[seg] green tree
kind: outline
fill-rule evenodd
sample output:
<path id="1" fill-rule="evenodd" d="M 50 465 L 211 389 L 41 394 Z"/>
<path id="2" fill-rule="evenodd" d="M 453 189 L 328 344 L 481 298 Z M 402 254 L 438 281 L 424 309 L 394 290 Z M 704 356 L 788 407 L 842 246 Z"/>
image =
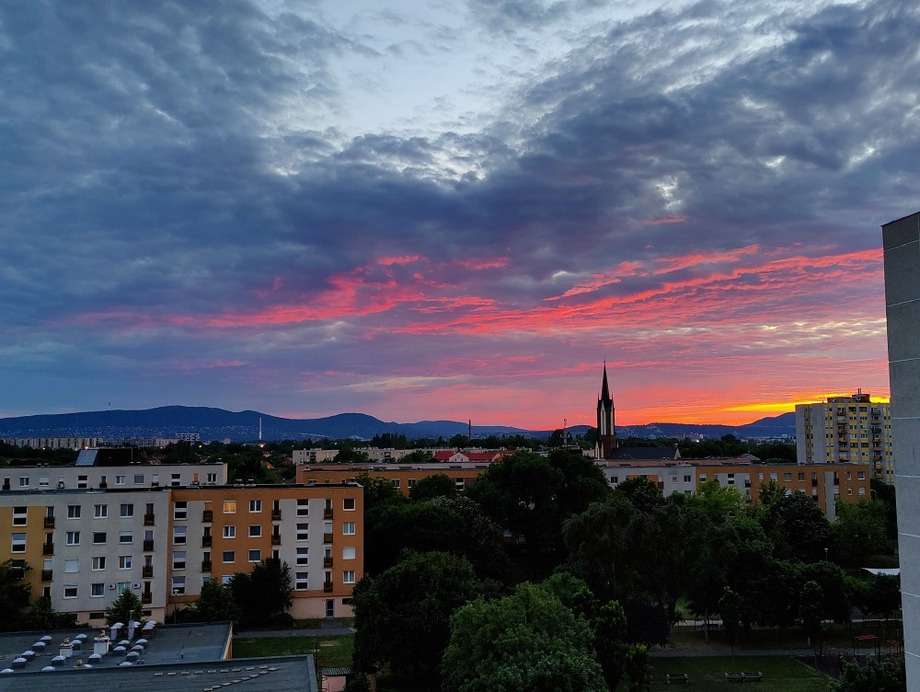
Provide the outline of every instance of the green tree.
<path id="1" fill-rule="evenodd" d="M 802 588 L 800 610 L 800 619 L 802 630 L 813 649 L 817 652 L 822 646 L 823 623 L 821 615 L 823 596 L 820 585 L 814 581 L 806 581 Z"/>
<path id="2" fill-rule="evenodd" d="M 0 631 L 13 631 L 20 628 L 30 604 L 31 587 L 24 580 L 25 574 L 30 568 L 26 565 L 15 564 L 12 560 L 0 563 Z"/>
<path id="3" fill-rule="evenodd" d="M 624 670 L 628 683 L 628 692 L 649 692 L 652 688 L 652 668 L 649 659 L 647 648 L 642 645 L 631 646 L 627 655 Z"/>
<path id="4" fill-rule="evenodd" d="M 542 587 L 526 583 L 518 586 L 512 595 L 490 602 L 479 599 L 463 607 L 452 616 L 450 641 L 444 655 L 442 670 L 442 689 L 446 692 L 484 692 L 494 690 L 565 690 L 591 692 L 603 692 L 607 690 L 600 667 L 590 654 L 592 636 L 588 624 L 575 616 L 554 596 Z"/>
<path id="5" fill-rule="evenodd" d="M 734 646 L 737 641 L 740 630 L 741 608 L 741 599 L 731 588 L 726 586 L 723 591 L 723 594 L 719 601 L 719 613 L 730 645 L 732 656 L 733 654 Z"/>
<path id="6" fill-rule="evenodd" d="M 873 556 L 889 552 L 886 531 L 886 507 L 880 500 L 864 500 L 854 503 L 837 501 L 837 518 L 830 528 L 831 542 L 833 553 L 841 564 L 852 567 L 864 564 Z"/>
<path id="7" fill-rule="evenodd" d="M 456 495 L 456 486 L 454 480 L 444 473 L 438 473 L 421 479 L 410 489 L 409 496 L 410 500 L 417 501 L 427 500 L 442 496 L 451 497 Z"/>
<path id="8" fill-rule="evenodd" d="M 429 681 L 435 675 L 450 636 L 449 619 L 455 610 L 483 593 L 483 584 L 476 577 L 472 566 L 466 559 L 442 552 L 412 554 L 378 576 L 364 578 L 356 586 L 353 597 L 356 631 L 354 649 L 354 661 L 358 669 L 369 672 L 385 666 L 396 672 L 409 672 Z"/>
<path id="9" fill-rule="evenodd" d="M 291 606 L 292 582 L 289 565 L 275 558 L 267 558 L 255 566 L 250 573 L 238 573 L 233 576 L 229 585 L 240 614 L 239 619 L 242 627 L 261 626 L 277 623 L 279 619 Z"/>
<path id="10" fill-rule="evenodd" d="M 116 623 L 120 622 L 126 625 L 130 621 L 139 621 L 142 616 L 143 606 L 140 598 L 129 588 L 124 588 L 116 597 L 112 604 L 105 611 L 105 620 L 107 625 L 111 626 Z"/>
<path id="11" fill-rule="evenodd" d="M 857 661 L 850 661 L 845 664 L 839 677 L 830 683 L 828 692 L 906 692 L 906 674 L 904 656 L 888 656 L 881 660 L 874 656 L 867 657 L 865 664 L 861 666 Z"/>
<path id="12" fill-rule="evenodd" d="M 597 617 L 592 621 L 594 636 L 594 645 L 598 661 L 602 669 L 604 678 L 610 690 L 616 690 L 625 672 L 630 646 L 626 643 L 627 631 L 627 621 L 625 611 L 617 601 L 610 601 L 599 608 Z"/>
<path id="13" fill-rule="evenodd" d="M 211 580 L 202 585 L 201 592 L 198 600 L 190 610 L 195 621 L 211 622 L 234 621 L 239 619 L 240 611 L 234 599 L 232 588 L 215 580 Z"/>

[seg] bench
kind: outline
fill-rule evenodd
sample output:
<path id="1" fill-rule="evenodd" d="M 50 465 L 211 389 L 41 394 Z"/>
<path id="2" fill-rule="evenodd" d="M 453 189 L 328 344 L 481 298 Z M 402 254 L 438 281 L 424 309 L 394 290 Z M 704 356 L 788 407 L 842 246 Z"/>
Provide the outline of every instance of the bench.
<path id="1" fill-rule="evenodd" d="M 689 680 L 688 674 L 684 673 L 666 673 L 666 682 L 668 685 L 675 684 L 687 684 Z"/>
<path id="2" fill-rule="evenodd" d="M 763 675 L 760 671 L 756 673 L 742 673 L 743 682 L 763 682 Z"/>
<path id="3" fill-rule="evenodd" d="M 725 672 L 724 675 L 726 682 L 735 682 L 740 683 L 744 682 L 745 678 L 744 673 L 733 673 Z"/>

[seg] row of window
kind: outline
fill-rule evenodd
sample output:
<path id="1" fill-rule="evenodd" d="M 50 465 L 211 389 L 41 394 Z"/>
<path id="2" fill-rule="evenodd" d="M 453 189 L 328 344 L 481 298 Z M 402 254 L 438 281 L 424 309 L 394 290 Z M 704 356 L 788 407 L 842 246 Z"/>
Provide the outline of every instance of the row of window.
<path id="1" fill-rule="evenodd" d="M 19 488 L 29 488 L 31 484 L 31 476 L 18 476 L 18 484 Z M 77 475 L 77 488 L 87 488 L 89 483 L 88 475 Z M 126 475 L 114 475 L 114 482 L 115 486 L 123 486 L 128 484 Z M 171 486 L 178 486 L 182 484 L 182 478 L 180 473 L 172 473 L 170 480 Z M 40 476 L 37 483 L 38 487 L 50 487 L 51 481 L 50 476 Z M 143 485 L 145 481 L 145 474 L 132 474 L 133 485 Z M 218 473 L 211 472 L 206 474 L 206 482 L 214 484 L 218 483 Z M 151 483 L 157 485 L 160 481 L 158 472 L 151 475 Z M 107 485 L 107 476 L 103 475 L 99 477 L 99 484 L 103 486 Z M 66 481 L 65 476 L 59 476 L 57 482 L 59 486 L 63 486 Z M 196 483 L 198 474 L 194 474 Z"/>
<path id="2" fill-rule="evenodd" d="M 69 584 L 65 584 L 63 588 L 63 597 L 66 599 L 74 599 L 78 597 L 79 593 L 78 585 Z M 101 597 L 105 596 L 106 585 L 103 583 L 90 583 L 90 595 L 93 597 Z M 109 590 L 118 593 L 132 587 L 131 582 L 116 582 L 118 583 L 109 585 Z"/>

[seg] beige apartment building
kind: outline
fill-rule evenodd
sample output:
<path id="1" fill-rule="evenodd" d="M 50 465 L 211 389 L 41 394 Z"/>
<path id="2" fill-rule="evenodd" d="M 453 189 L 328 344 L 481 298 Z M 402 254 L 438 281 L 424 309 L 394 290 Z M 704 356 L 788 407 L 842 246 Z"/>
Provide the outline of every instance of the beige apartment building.
<path id="1" fill-rule="evenodd" d="M 795 406 L 797 461 L 802 464 L 825 463 L 856 463 L 870 464 L 874 477 L 892 483 L 894 475 L 891 435 L 891 416 L 889 404 L 871 400 L 870 394 L 860 391 L 850 396 L 832 397 L 821 403 L 800 404 Z"/>

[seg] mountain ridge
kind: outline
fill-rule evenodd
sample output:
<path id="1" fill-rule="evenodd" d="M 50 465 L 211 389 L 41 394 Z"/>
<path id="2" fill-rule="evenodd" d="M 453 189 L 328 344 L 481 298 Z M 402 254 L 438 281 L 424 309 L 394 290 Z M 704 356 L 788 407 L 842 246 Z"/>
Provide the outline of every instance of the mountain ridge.
<path id="1" fill-rule="evenodd" d="M 171 405 L 138 410 L 121 409 L 0 418 L 0 438 L 97 437 L 109 440 L 147 438 L 173 438 L 182 433 L 197 433 L 203 441 L 229 439 L 233 441 L 334 438 L 368 439 L 383 433 L 404 434 L 408 439 L 448 437 L 468 434 L 468 423 L 448 420 L 428 420 L 406 423 L 383 421 L 368 414 L 351 412 L 310 419 L 291 419 L 251 410 L 235 412 L 213 407 L 198 407 Z M 701 434 L 711 438 L 733 433 L 738 437 L 774 437 L 794 435 L 794 413 L 790 412 L 739 426 L 658 422 L 637 426 L 616 426 L 619 437 L 673 437 L 691 434 Z M 509 426 L 473 425 L 473 438 L 494 435 L 521 435 L 537 439 L 547 437 L 552 430 L 531 430 Z M 581 425 L 568 428 L 575 434 L 583 434 L 590 426 Z"/>

